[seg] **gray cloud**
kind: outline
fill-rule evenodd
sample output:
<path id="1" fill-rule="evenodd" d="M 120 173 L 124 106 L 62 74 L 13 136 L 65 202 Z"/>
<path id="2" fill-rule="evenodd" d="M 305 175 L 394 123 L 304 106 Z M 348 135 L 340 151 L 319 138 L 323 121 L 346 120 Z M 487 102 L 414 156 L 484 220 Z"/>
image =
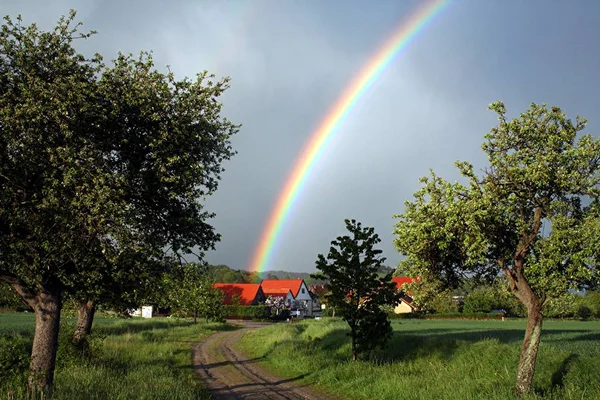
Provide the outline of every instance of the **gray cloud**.
<path id="1" fill-rule="evenodd" d="M 497 121 L 486 105 L 499 98 L 505 101 L 511 116 L 521 112 L 533 101 L 560 105 L 574 118 L 576 112 L 593 119 L 600 104 L 598 99 L 600 56 L 594 51 L 600 29 L 593 19 L 600 11 L 600 4 L 585 2 L 576 8 L 566 3 L 537 1 L 517 3 L 468 1 L 454 2 L 392 62 L 341 125 L 337 135 L 316 164 L 279 237 L 270 268 L 312 272 L 317 253 L 328 251 L 329 242 L 344 231 L 343 218 L 351 217 L 377 229 L 390 266 L 400 260 L 392 245 L 393 214 L 403 212 L 403 204 L 418 187 L 418 178 L 428 173 L 429 167 L 448 179 L 459 179 L 452 162 L 458 159 L 471 160 L 477 167 L 486 163 L 480 148 L 484 135 Z M 244 126 L 233 142 L 239 154 L 227 164 L 219 190 L 206 204 L 218 214 L 213 223 L 224 238 L 207 260 L 245 269 L 257 243 L 265 222 L 303 146 L 342 91 L 386 37 L 412 11 L 418 2 L 362 2 L 358 1 L 290 2 L 268 0 L 180 2 L 168 5 L 164 2 L 64 1 L 4 1 L 2 14 L 22 14 L 27 22 L 35 21 L 47 29 L 70 8 L 77 8 L 86 28 L 99 30 L 99 35 L 78 44 L 85 53 L 100 52 L 110 59 L 119 51 L 134 52 L 152 49 L 159 69 L 168 64 L 178 76 L 190 76 L 203 70 L 232 78 L 232 86 L 223 99 L 225 116 Z M 589 132 L 598 133 L 600 120 L 590 120 Z"/>

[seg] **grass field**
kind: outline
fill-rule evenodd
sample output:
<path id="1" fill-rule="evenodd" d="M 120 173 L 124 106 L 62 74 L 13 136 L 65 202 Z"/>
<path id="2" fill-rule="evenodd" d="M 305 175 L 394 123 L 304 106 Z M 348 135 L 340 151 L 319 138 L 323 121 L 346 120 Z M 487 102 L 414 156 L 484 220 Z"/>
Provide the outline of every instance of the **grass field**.
<path id="1" fill-rule="evenodd" d="M 514 398 L 513 391 L 518 360 L 525 327 L 525 320 L 504 321 L 406 320 L 393 322 L 394 336 L 386 349 L 374 353 L 369 360 L 350 362 L 350 346 L 345 322 L 327 319 L 271 326 L 245 335 L 240 345 L 240 349 L 258 358 L 260 363 L 278 374 L 290 378 L 308 375 L 302 378 L 304 382 L 315 383 L 325 390 L 336 394 L 345 399 L 484 399 L 488 400 Z M 545 321 L 534 383 L 535 391 L 524 399 L 600 399 L 600 322 L 556 321 Z"/>
<path id="2" fill-rule="evenodd" d="M 228 329 L 227 325 L 199 323 L 195 325 L 188 321 L 179 321 L 167 319 L 133 320 L 96 317 L 91 342 L 91 357 L 85 358 L 73 354 L 68 347 L 69 335 L 72 331 L 68 325 L 62 334 L 55 380 L 55 399 L 202 399 L 209 398 L 193 371 L 191 363 L 191 347 L 202 338 L 217 330 Z M 19 373 L 18 369 L 26 369 L 35 315 L 24 313 L 0 313 L 0 398 L 25 398 L 24 375 Z M 2 367 L 9 357 L 18 362 L 13 373 Z"/>

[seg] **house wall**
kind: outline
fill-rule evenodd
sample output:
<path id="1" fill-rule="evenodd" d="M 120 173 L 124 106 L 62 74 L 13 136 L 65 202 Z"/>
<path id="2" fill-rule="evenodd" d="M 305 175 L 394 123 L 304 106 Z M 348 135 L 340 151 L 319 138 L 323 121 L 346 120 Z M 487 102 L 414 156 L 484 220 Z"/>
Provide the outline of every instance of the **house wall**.
<path id="1" fill-rule="evenodd" d="M 402 301 L 401 301 L 399 305 L 395 307 L 394 312 L 397 314 L 410 313 L 414 312 L 413 308 L 409 306 L 409 305 Z"/>
<path id="2" fill-rule="evenodd" d="M 312 315 L 313 313 L 313 302 L 311 297 L 309 293 L 308 287 L 306 285 L 303 281 L 294 300 L 298 302 L 298 303 L 305 304 L 306 310 L 307 315 Z"/>
<path id="3" fill-rule="evenodd" d="M 285 298 L 285 304 L 289 306 L 293 303 L 294 299 L 293 295 L 292 294 L 289 290 Z"/>

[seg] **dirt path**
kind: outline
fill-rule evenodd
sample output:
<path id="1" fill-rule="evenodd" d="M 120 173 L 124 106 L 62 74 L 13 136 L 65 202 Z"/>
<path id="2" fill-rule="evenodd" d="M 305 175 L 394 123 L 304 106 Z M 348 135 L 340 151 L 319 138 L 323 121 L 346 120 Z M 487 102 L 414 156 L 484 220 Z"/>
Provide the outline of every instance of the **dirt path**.
<path id="1" fill-rule="evenodd" d="M 269 399 L 276 400 L 294 400 L 299 399 L 322 400 L 328 399 L 329 397 L 295 381 L 302 379 L 305 375 L 287 379 L 275 377 L 256 365 L 256 359 L 250 359 L 237 351 L 233 346 L 248 330 L 255 329 L 267 325 L 263 323 L 241 322 L 236 321 L 234 325 L 241 325 L 238 330 L 217 332 L 202 342 L 196 345 L 193 350 L 193 362 L 196 373 L 203 379 L 213 396 L 218 400 L 242 399 L 247 400 Z"/>

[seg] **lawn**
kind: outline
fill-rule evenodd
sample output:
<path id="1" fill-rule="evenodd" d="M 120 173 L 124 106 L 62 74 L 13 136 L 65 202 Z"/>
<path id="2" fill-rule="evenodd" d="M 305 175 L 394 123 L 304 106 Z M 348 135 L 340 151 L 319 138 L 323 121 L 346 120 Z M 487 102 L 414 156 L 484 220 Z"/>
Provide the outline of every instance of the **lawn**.
<path id="1" fill-rule="evenodd" d="M 521 343 L 526 325 L 524 320 L 497 321 L 419 320 L 393 321 L 394 336 L 386 349 L 373 353 L 369 359 L 356 362 L 350 361 L 350 346 L 345 322 L 328 319 L 271 326 L 245 335 L 239 348 L 252 356 L 259 358 L 259 362 L 274 372 L 289 378 L 299 377 L 308 373 L 301 381 L 314 384 L 345 399 L 484 399 L 488 400 L 514 398 L 513 391 Z M 535 392 L 523 399 L 600 399 L 600 321 L 545 321 L 534 383 Z"/>
<path id="2" fill-rule="evenodd" d="M 55 399 L 202 399 L 209 398 L 200 381 L 196 378 L 191 363 L 191 348 L 198 341 L 217 330 L 228 329 L 226 324 L 193 324 L 189 321 L 179 321 L 168 319 L 134 319 L 104 318 L 100 316 L 95 318 L 91 344 L 91 356 L 86 358 L 74 353 L 69 346 L 70 323 L 74 320 L 65 317 L 66 323 L 62 333 L 55 379 Z M 24 313 L 0 313 L 0 398 L 24 398 L 24 375 L 19 373 L 19 367 L 26 370 L 35 315 Z M 16 361 L 16 366 L 8 370 L 2 366 L 9 360 Z"/>

